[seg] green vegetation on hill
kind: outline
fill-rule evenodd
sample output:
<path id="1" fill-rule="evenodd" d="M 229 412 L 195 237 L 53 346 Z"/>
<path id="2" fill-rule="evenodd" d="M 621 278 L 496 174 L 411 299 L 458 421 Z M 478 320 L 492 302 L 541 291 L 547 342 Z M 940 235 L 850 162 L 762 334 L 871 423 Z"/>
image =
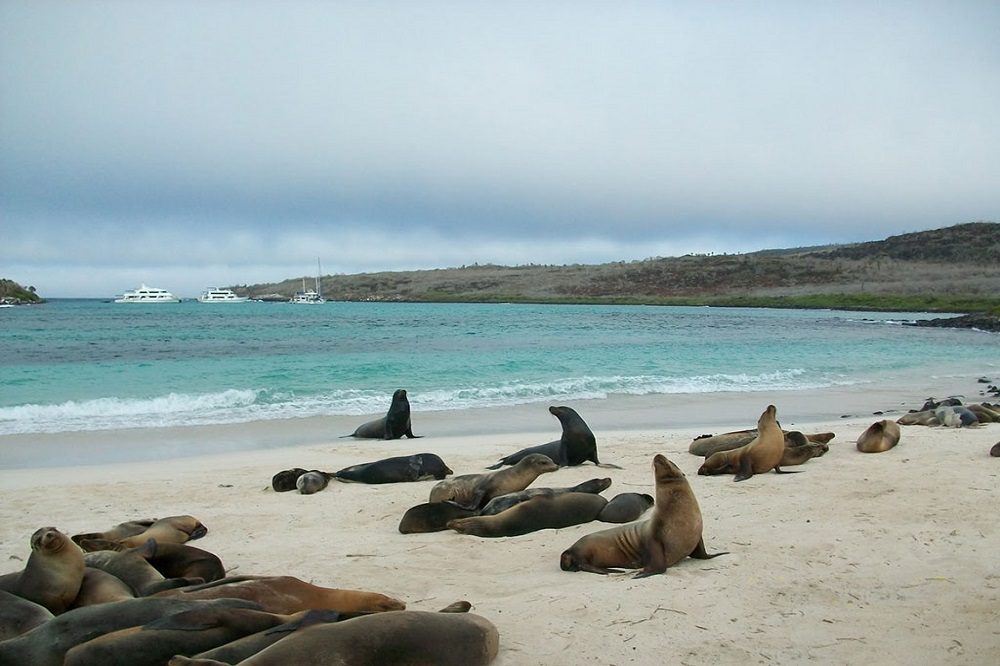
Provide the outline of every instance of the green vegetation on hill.
<path id="1" fill-rule="evenodd" d="M 322 291 L 329 299 L 359 301 L 603 303 L 873 309 L 895 311 L 1000 312 L 1000 223 L 977 222 L 857 244 L 763 251 L 745 254 L 695 255 L 593 265 L 545 266 L 538 265 L 518 266 L 477 265 L 446 269 L 326 276 L 322 278 Z M 277 293 L 289 296 L 302 284 L 299 276 L 277 284 L 255 285 L 244 289 L 254 296 Z"/>
<path id="2" fill-rule="evenodd" d="M 0 279 L 0 302 L 5 303 L 17 304 L 40 303 L 45 301 L 35 291 L 33 285 L 25 288 L 12 280 L 8 279 Z"/>

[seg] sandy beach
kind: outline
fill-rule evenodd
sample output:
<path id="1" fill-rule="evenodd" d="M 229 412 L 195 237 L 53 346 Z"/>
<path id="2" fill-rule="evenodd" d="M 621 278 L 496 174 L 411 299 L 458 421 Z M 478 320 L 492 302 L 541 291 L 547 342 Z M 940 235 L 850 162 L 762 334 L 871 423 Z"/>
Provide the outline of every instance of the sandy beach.
<path id="1" fill-rule="evenodd" d="M 607 498 L 621 492 L 653 492 L 651 457 L 662 452 L 685 472 L 702 509 L 706 548 L 730 554 L 707 561 L 686 559 L 663 575 L 642 579 L 560 571 L 559 554 L 583 535 L 611 526 L 600 522 L 508 538 L 486 539 L 450 532 L 403 535 L 396 528 L 405 509 L 425 501 L 434 481 L 370 486 L 335 482 L 315 496 L 272 492 L 269 481 L 275 472 L 295 466 L 330 471 L 391 456 L 427 451 L 439 454 L 457 474 L 480 472 L 503 454 L 558 438 L 559 426 L 542 405 L 413 415 L 418 440 L 366 441 L 336 438 L 361 421 L 356 416 L 163 432 L 96 433 L 39 437 L 34 457 L 9 457 L 28 437 L 2 437 L 7 469 L 0 470 L 0 547 L 5 572 L 23 568 L 32 531 L 51 524 L 68 533 L 101 530 L 128 519 L 191 513 L 208 526 L 209 534 L 193 544 L 218 554 L 233 574 L 287 574 L 324 586 L 378 591 L 404 600 L 410 609 L 435 610 L 461 598 L 500 629 L 499 665 L 672 663 L 689 664 L 895 663 L 984 664 L 1000 661 L 1000 531 L 995 513 L 1000 500 L 1000 460 L 987 454 L 1000 437 L 1000 424 L 960 429 L 906 426 L 898 447 L 881 454 L 859 454 L 853 442 L 883 411 L 893 419 L 928 396 L 964 392 L 971 403 L 981 401 L 975 382 L 966 379 L 889 391 L 879 389 L 633 398 L 572 404 L 596 433 L 601 459 L 624 469 L 601 469 L 588 464 L 543 475 L 533 486 L 569 486 L 594 477 L 611 477 Z M 765 474 L 737 484 L 728 476 L 697 476 L 701 459 L 686 451 L 694 436 L 751 427 L 769 402 L 786 429 L 837 433 L 828 453 L 788 475 Z M 115 449 L 148 445 L 158 452 L 154 459 L 109 464 Z M 237 444 L 254 434 L 265 442 L 248 450 L 213 450 L 212 436 Z M 209 455 L 187 456 L 203 437 Z"/>

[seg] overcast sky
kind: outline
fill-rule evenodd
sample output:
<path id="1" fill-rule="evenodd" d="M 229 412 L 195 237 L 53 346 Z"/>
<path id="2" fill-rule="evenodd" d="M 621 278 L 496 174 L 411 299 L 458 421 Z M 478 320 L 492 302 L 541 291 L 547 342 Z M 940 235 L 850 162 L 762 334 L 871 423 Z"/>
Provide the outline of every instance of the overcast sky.
<path id="1" fill-rule="evenodd" d="M 585 263 L 866 240 L 978 220 L 1000 221 L 1000 1 L 518 2 L 93 1 L 1 0 L 0 5 L 0 275 L 37 288 L 44 297 L 112 296 L 143 282 L 192 297 L 206 286 L 266 282 L 315 273 L 318 256 L 327 274 L 484 264 Z"/>

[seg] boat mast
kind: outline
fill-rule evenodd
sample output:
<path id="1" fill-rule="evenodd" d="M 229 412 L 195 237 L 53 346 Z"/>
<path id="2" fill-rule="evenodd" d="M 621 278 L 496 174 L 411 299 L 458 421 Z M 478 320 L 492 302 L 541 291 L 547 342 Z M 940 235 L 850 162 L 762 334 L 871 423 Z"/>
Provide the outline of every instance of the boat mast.
<path id="1" fill-rule="evenodd" d="M 317 269 L 316 286 L 316 290 L 317 296 L 321 296 L 321 284 L 320 280 L 321 270 L 320 259 L 318 256 L 317 261 Z"/>

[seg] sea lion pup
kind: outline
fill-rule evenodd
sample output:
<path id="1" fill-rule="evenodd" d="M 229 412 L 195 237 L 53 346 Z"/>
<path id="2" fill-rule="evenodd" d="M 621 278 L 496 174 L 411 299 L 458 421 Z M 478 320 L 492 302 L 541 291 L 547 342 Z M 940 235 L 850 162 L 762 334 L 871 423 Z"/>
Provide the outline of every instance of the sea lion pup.
<path id="1" fill-rule="evenodd" d="M 227 577 L 214 582 L 163 591 L 155 595 L 160 598 L 205 599 L 234 598 L 245 599 L 255 602 L 261 609 L 272 613 L 289 614 L 311 609 L 329 609 L 344 613 L 375 612 L 405 609 L 405 603 L 397 599 L 375 592 L 320 587 L 290 576 L 248 576 Z"/>
<path id="2" fill-rule="evenodd" d="M 627 523 L 636 520 L 650 508 L 654 505 L 654 499 L 650 494 L 630 493 L 621 493 L 612 498 L 596 517 L 597 521 L 612 523 Z"/>
<path id="3" fill-rule="evenodd" d="M 367 422 L 358 427 L 353 433 L 341 437 L 369 438 L 390 440 L 399 439 L 405 436 L 409 438 L 416 438 L 411 429 L 411 413 L 406 390 L 398 389 L 393 394 L 391 403 L 387 413 L 384 417 Z"/>
<path id="4" fill-rule="evenodd" d="M 736 449 L 749 443 L 758 435 L 756 428 L 713 435 L 702 435 L 693 440 L 689 446 L 689 452 L 706 458 L 716 452 Z M 835 434 L 831 432 L 805 434 L 798 431 L 783 431 L 786 448 L 805 445 L 809 443 L 819 443 L 826 444 L 834 438 Z"/>
<path id="5" fill-rule="evenodd" d="M 296 481 L 296 487 L 300 494 L 308 495 L 316 493 L 326 488 L 329 482 L 330 477 L 327 473 L 316 470 L 312 470 L 306 472 L 298 477 Z"/>
<path id="6" fill-rule="evenodd" d="M 858 450 L 865 453 L 875 453 L 887 451 L 898 444 L 900 437 L 900 429 L 896 422 L 888 420 L 882 420 L 872 424 L 857 438 L 856 445 Z"/>
<path id="7" fill-rule="evenodd" d="M 963 406 L 942 406 L 934 410 L 935 416 L 943 426 L 954 427 L 965 427 L 979 425 L 978 418 L 974 412 Z"/>
<path id="8" fill-rule="evenodd" d="M 175 654 L 191 655 L 223 645 L 232 641 L 288 622 L 291 617 L 250 609 L 210 607 L 186 611 L 152 621 L 140 626 L 121 629 L 92 639 L 67 650 L 64 666 L 161 666 Z"/>
<path id="9" fill-rule="evenodd" d="M 726 553 L 708 554 L 705 549 L 702 533 L 703 525 L 699 505 L 683 472 L 663 455 L 657 454 L 653 460 L 655 487 L 655 501 L 653 515 L 648 519 L 600 531 L 580 538 L 573 546 L 562 553 L 560 560 L 561 569 L 565 571 L 583 571 L 602 574 L 615 573 L 619 569 L 641 569 L 636 578 L 662 573 L 668 568 L 688 556 L 699 559 L 709 559 Z"/>
<path id="10" fill-rule="evenodd" d="M 335 623 L 316 625 L 296 632 L 240 663 L 241 666 L 288 666 L 294 664 L 309 664 L 313 666 L 486 666 L 496 658 L 499 647 L 499 631 L 488 619 L 469 613 L 439 613 L 424 611 L 395 611 L 354 618 Z M 173 660 L 171 666 L 215 665 L 222 663 L 209 660 Z"/>
<path id="11" fill-rule="evenodd" d="M 299 476 L 300 476 L 308 471 L 302 468 L 293 468 L 280 471 L 272 477 L 272 489 L 276 492 L 286 492 L 296 490 L 296 482 Z"/>
<path id="12" fill-rule="evenodd" d="M 0 581 L 0 589 L 14 594 L 44 607 L 56 616 L 68 609 L 78 594 L 84 578 L 84 553 L 68 536 L 54 527 L 44 527 L 35 531 L 30 538 L 31 553 L 23 570 L 6 575 Z"/>
<path id="13" fill-rule="evenodd" d="M 156 519 L 139 519 L 141 520 L 126 521 L 104 532 L 88 533 L 83 533 L 74 535 L 70 538 L 79 545 L 82 540 L 104 540 L 115 541 L 139 534 L 143 532 L 156 522 Z"/>
<path id="14" fill-rule="evenodd" d="M 451 501 L 466 508 L 479 510 L 493 497 L 525 489 L 541 474 L 558 470 L 559 466 L 544 454 L 535 453 L 527 455 L 510 468 L 489 473 L 461 475 L 438 482 L 430 491 L 429 502 Z"/>
<path id="15" fill-rule="evenodd" d="M 119 578 L 129 586 L 137 596 L 148 596 L 164 590 L 204 582 L 200 577 L 191 577 L 166 578 L 151 564 L 147 561 L 147 556 L 154 554 L 157 547 L 156 541 L 151 539 L 139 547 L 120 551 L 108 550 L 101 550 L 86 553 L 83 557 L 86 566 L 102 570 Z"/>
<path id="16" fill-rule="evenodd" d="M 238 599 L 222 599 L 214 601 L 183 601 L 175 599 L 138 598 L 112 603 L 89 606 L 68 611 L 15 638 L 0 642 L 0 665 L 63 666 L 65 653 L 74 646 L 113 631 L 142 624 L 186 610 L 203 607 L 222 606 L 238 608 L 255 608 L 253 603 Z"/>
<path id="17" fill-rule="evenodd" d="M 607 500 L 600 495 L 589 493 L 564 493 L 555 496 L 538 495 L 496 515 L 471 517 L 453 520 L 448 523 L 447 527 L 460 533 L 483 537 L 517 536 L 544 529 L 556 529 L 593 521 L 607 504 Z"/>
<path id="18" fill-rule="evenodd" d="M 477 515 L 477 510 L 464 508 L 450 501 L 444 501 L 419 504 L 407 510 L 402 517 L 398 527 L 399 532 L 404 534 L 415 533 L 424 533 L 442 531 L 447 529 L 447 523 L 453 519 L 469 517 Z"/>
<path id="19" fill-rule="evenodd" d="M 486 504 L 479 513 L 480 516 L 495 515 L 531 498 L 540 495 L 554 496 L 570 492 L 588 493 L 597 494 L 608 488 L 613 480 L 609 478 L 594 478 L 572 487 L 562 488 L 530 488 L 520 491 L 506 494 L 495 497 Z"/>
<path id="20" fill-rule="evenodd" d="M 81 587 L 70 608 L 76 608 L 131 599 L 136 597 L 132 588 L 119 578 L 102 570 L 86 566 Z"/>
<path id="21" fill-rule="evenodd" d="M 498 469 L 505 465 L 514 465 L 529 454 L 540 453 L 546 455 L 560 466 L 577 466 L 588 460 L 600 467 L 621 469 L 618 465 L 600 463 L 598 457 L 596 439 L 592 431 L 575 410 L 565 406 L 549 406 L 549 412 L 558 418 L 562 427 L 561 439 L 544 444 L 526 448 L 502 458 L 495 464 L 487 467 L 487 469 Z"/>
<path id="22" fill-rule="evenodd" d="M 45 607 L 10 592 L 0 590 L 0 642 L 19 636 L 52 619 L 54 615 Z"/>
<path id="23" fill-rule="evenodd" d="M 85 552 L 94 552 L 104 550 L 120 552 L 133 550 L 143 557 L 165 578 L 197 578 L 205 582 L 211 582 L 225 577 L 225 569 L 219 557 L 213 553 L 185 544 L 159 543 L 151 539 L 137 549 L 129 549 L 118 541 L 96 540 L 84 540 L 79 544 Z"/>
<path id="24" fill-rule="evenodd" d="M 777 473 L 794 473 L 780 469 L 781 460 L 785 452 L 784 436 L 776 420 L 776 409 L 774 405 L 769 405 L 758 419 L 757 436 L 749 443 L 737 449 L 717 452 L 708 458 L 698 471 L 700 475 L 726 473 L 732 468 L 736 469 L 734 481 L 742 481 L 750 478 L 756 474 L 761 474 L 773 469 Z M 726 471 L 716 471 L 721 469 Z"/>
<path id="25" fill-rule="evenodd" d="M 430 479 L 442 480 L 454 473 L 438 455 L 431 453 L 421 453 L 405 456 L 399 456 L 351 466 L 336 472 L 332 475 L 340 481 L 373 484 L 420 481 Z"/>
<path id="26" fill-rule="evenodd" d="M 196 518 L 189 515 L 179 515 L 158 519 L 143 532 L 118 540 L 123 544 L 132 548 L 140 546 L 150 539 L 154 539 L 160 543 L 182 543 L 200 538 L 206 535 L 209 530 Z"/>
<path id="27" fill-rule="evenodd" d="M 817 443 L 809 442 L 803 445 L 791 447 L 786 446 L 783 453 L 779 467 L 783 467 L 801 465 L 813 458 L 823 457 L 829 450 L 829 446 L 824 443 Z"/>

